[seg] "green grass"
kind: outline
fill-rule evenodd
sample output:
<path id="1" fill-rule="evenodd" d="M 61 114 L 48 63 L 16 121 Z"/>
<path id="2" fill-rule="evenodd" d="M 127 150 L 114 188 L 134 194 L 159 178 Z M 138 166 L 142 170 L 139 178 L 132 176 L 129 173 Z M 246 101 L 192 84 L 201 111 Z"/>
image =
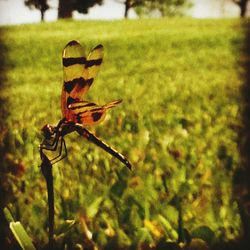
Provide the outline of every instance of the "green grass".
<path id="1" fill-rule="evenodd" d="M 125 247 L 132 244 L 138 247 L 143 241 L 154 244 L 162 237 L 173 241 L 177 241 L 178 213 L 177 205 L 172 201 L 176 196 L 182 200 L 184 226 L 189 232 L 202 225 L 206 225 L 216 233 L 216 239 L 235 239 L 241 232 L 241 224 L 236 204 L 232 196 L 232 177 L 239 164 L 239 154 L 237 150 L 237 132 L 232 128 L 239 123 L 240 95 L 241 80 L 239 74 L 242 70 L 238 64 L 244 37 L 239 20 L 217 20 L 161 19 L 163 20 L 89 21 L 79 22 L 67 21 L 30 25 L 2 27 L 1 56 L 5 58 L 3 66 L 5 74 L 1 76 L 2 87 L 1 98 L 7 99 L 5 112 L 9 112 L 5 123 L 7 128 L 2 140 L 2 146 L 8 154 L 6 164 L 22 162 L 25 168 L 23 175 L 17 177 L 11 189 L 15 199 L 11 200 L 13 209 L 34 240 L 43 244 L 46 240 L 46 196 L 45 183 L 38 167 L 40 163 L 38 146 L 42 138 L 40 128 L 47 123 L 56 124 L 61 117 L 60 98 L 62 79 L 61 52 L 68 41 L 75 39 L 85 45 L 87 52 L 96 45 L 102 43 L 105 49 L 104 64 L 95 82 L 87 94 L 86 99 L 102 104 L 112 100 L 122 98 L 123 104 L 111 111 L 104 122 L 92 129 L 100 137 L 126 155 L 132 162 L 134 169 L 131 173 L 119 162 L 75 134 L 67 136 L 68 158 L 53 166 L 55 178 L 56 227 L 66 219 L 87 218 L 88 227 L 94 234 L 93 241 L 103 247 L 114 240 L 119 247 Z M 83 231 L 80 225 L 71 235 L 71 241 L 82 243 Z M 155 225 L 159 232 L 148 225 L 145 221 L 149 221 Z M 114 232 L 112 237 L 107 228 Z"/>

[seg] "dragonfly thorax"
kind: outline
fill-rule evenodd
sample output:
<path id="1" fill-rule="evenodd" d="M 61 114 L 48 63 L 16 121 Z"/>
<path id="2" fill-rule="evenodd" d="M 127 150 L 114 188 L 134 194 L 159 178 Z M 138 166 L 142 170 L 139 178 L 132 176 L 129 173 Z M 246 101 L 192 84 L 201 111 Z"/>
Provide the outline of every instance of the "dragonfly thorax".
<path id="1" fill-rule="evenodd" d="M 43 126 L 41 130 L 43 134 L 46 139 L 51 139 L 55 133 L 55 127 L 49 124 L 47 124 Z"/>

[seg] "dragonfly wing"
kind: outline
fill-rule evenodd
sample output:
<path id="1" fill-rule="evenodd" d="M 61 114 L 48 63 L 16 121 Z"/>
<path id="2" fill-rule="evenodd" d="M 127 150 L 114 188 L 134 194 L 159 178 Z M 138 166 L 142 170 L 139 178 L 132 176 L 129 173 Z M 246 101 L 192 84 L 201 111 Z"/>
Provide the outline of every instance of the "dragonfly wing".
<path id="1" fill-rule="evenodd" d="M 72 115 L 68 107 L 72 103 L 80 101 L 93 83 L 94 79 L 98 72 L 102 62 L 103 54 L 103 46 L 101 45 L 96 46 L 90 53 L 86 59 L 84 48 L 76 41 L 70 41 L 66 46 L 63 51 L 63 58 L 64 80 L 64 84 L 63 86 L 61 104 L 63 116 L 67 118 L 68 120 L 72 120 Z"/>
<path id="2" fill-rule="evenodd" d="M 83 71 L 84 73 L 84 82 L 81 84 L 76 85 L 74 89 L 72 91 L 71 96 L 80 100 L 83 100 L 83 98 L 85 94 L 93 82 L 95 77 L 96 77 L 100 69 L 101 64 L 103 59 L 103 47 L 102 45 L 98 45 L 91 51 L 86 59 Z"/>
<path id="3" fill-rule="evenodd" d="M 72 40 L 65 47 L 63 51 L 62 57 L 63 69 L 63 85 L 61 99 L 61 107 L 63 115 L 66 119 L 70 120 L 70 112 L 67 107 L 70 103 L 74 102 L 75 96 L 72 95 L 72 91 L 78 86 L 80 86 L 85 89 L 85 93 L 89 87 L 89 84 L 85 82 L 85 77 L 86 79 L 88 74 L 85 69 L 86 59 L 84 48 L 76 41 Z"/>
<path id="4" fill-rule="evenodd" d="M 121 102 L 121 100 L 117 100 L 106 104 L 102 106 L 97 105 L 97 104 L 85 101 L 77 102 L 73 103 L 69 105 L 69 108 L 74 115 L 74 121 L 77 123 L 83 124 L 85 126 L 89 126 L 94 125 L 102 121 L 104 118 L 107 110 L 114 107 Z"/>
<path id="5" fill-rule="evenodd" d="M 80 101 L 82 102 L 76 102 L 69 105 L 69 108 L 74 116 L 73 120 L 75 121 L 73 122 L 79 123 L 85 126 L 90 126 L 98 123 L 104 119 L 106 109 L 101 106 L 97 105 L 97 104 L 85 101 Z"/>
<path id="6" fill-rule="evenodd" d="M 114 107 L 123 101 L 120 99 L 118 100 L 112 101 L 102 106 L 104 107 L 102 108 L 109 109 Z"/>
<path id="7" fill-rule="evenodd" d="M 88 73 L 88 78 L 95 78 L 97 75 L 100 69 L 101 64 L 102 64 L 104 53 L 104 49 L 102 45 L 100 44 L 94 48 L 89 54 L 86 61 L 85 68 L 87 69 Z"/>

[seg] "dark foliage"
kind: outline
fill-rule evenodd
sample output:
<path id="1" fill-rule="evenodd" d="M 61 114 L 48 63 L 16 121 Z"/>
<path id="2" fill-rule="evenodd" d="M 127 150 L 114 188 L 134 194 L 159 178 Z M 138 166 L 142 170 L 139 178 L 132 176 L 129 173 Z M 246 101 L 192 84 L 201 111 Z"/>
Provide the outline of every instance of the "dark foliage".
<path id="1" fill-rule="evenodd" d="M 232 0 L 233 2 L 239 6 L 240 10 L 240 15 L 241 17 L 245 17 L 247 10 L 247 8 L 248 0 Z"/>
<path id="2" fill-rule="evenodd" d="M 27 6 L 32 9 L 32 8 L 36 8 L 36 9 L 40 10 L 41 16 L 41 21 L 44 21 L 44 15 L 46 11 L 50 8 L 47 2 L 47 0 L 25 0 L 24 2 L 26 6 Z"/>
<path id="3" fill-rule="evenodd" d="M 103 3 L 103 0 L 59 0 L 58 17 L 59 18 L 72 18 L 73 11 L 77 11 L 80 13 L 87 14 L 89 9 L 90 8 L 97 4 L 100 5 Z"/>

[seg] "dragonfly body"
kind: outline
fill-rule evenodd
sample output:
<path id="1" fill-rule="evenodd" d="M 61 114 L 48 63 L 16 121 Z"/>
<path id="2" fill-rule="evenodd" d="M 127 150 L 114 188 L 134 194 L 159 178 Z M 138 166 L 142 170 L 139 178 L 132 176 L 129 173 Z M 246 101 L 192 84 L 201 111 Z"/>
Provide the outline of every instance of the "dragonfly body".
<path id="1" fill-rule="evenodd" d="M 77 41 L 70 41 L 63 50 L 63 65 L 64 79 L 61 97 L 61 108 L 63 117 L 56 126 L 54 126 L 47 124 L 42 129 L 44 135 L 44 139 L 40 146 L 41 153 L 41 157 L 44 155 L 42 150 L 49 150 L 53 151 L 57 150 L 59 144 L 59 155 L 52 159 L 52 164 L 60 160 L 67 155 L 66 145 L 64 140 L 64 136 L 75 131 L 79 134 L 103 149 L 121 161 L 131 170 L 131 165 L 125 157 L 113 148 L 102 141 L 86 129 L 86 127 L 94 125 L 102 121 L 105 117 L 107 111 L 119 104 L 123 100 L 118 100 L 112 101 L 104 105 L 100 105 L 84 100 L 84 96 L 92 84 L 100 68 L 100 66 L 103 60 L 103 46 L 101 45 L 96 46 L 86 58 L 84 49 Z M 65 155 L 61 156 L 64 148 Z"/>

